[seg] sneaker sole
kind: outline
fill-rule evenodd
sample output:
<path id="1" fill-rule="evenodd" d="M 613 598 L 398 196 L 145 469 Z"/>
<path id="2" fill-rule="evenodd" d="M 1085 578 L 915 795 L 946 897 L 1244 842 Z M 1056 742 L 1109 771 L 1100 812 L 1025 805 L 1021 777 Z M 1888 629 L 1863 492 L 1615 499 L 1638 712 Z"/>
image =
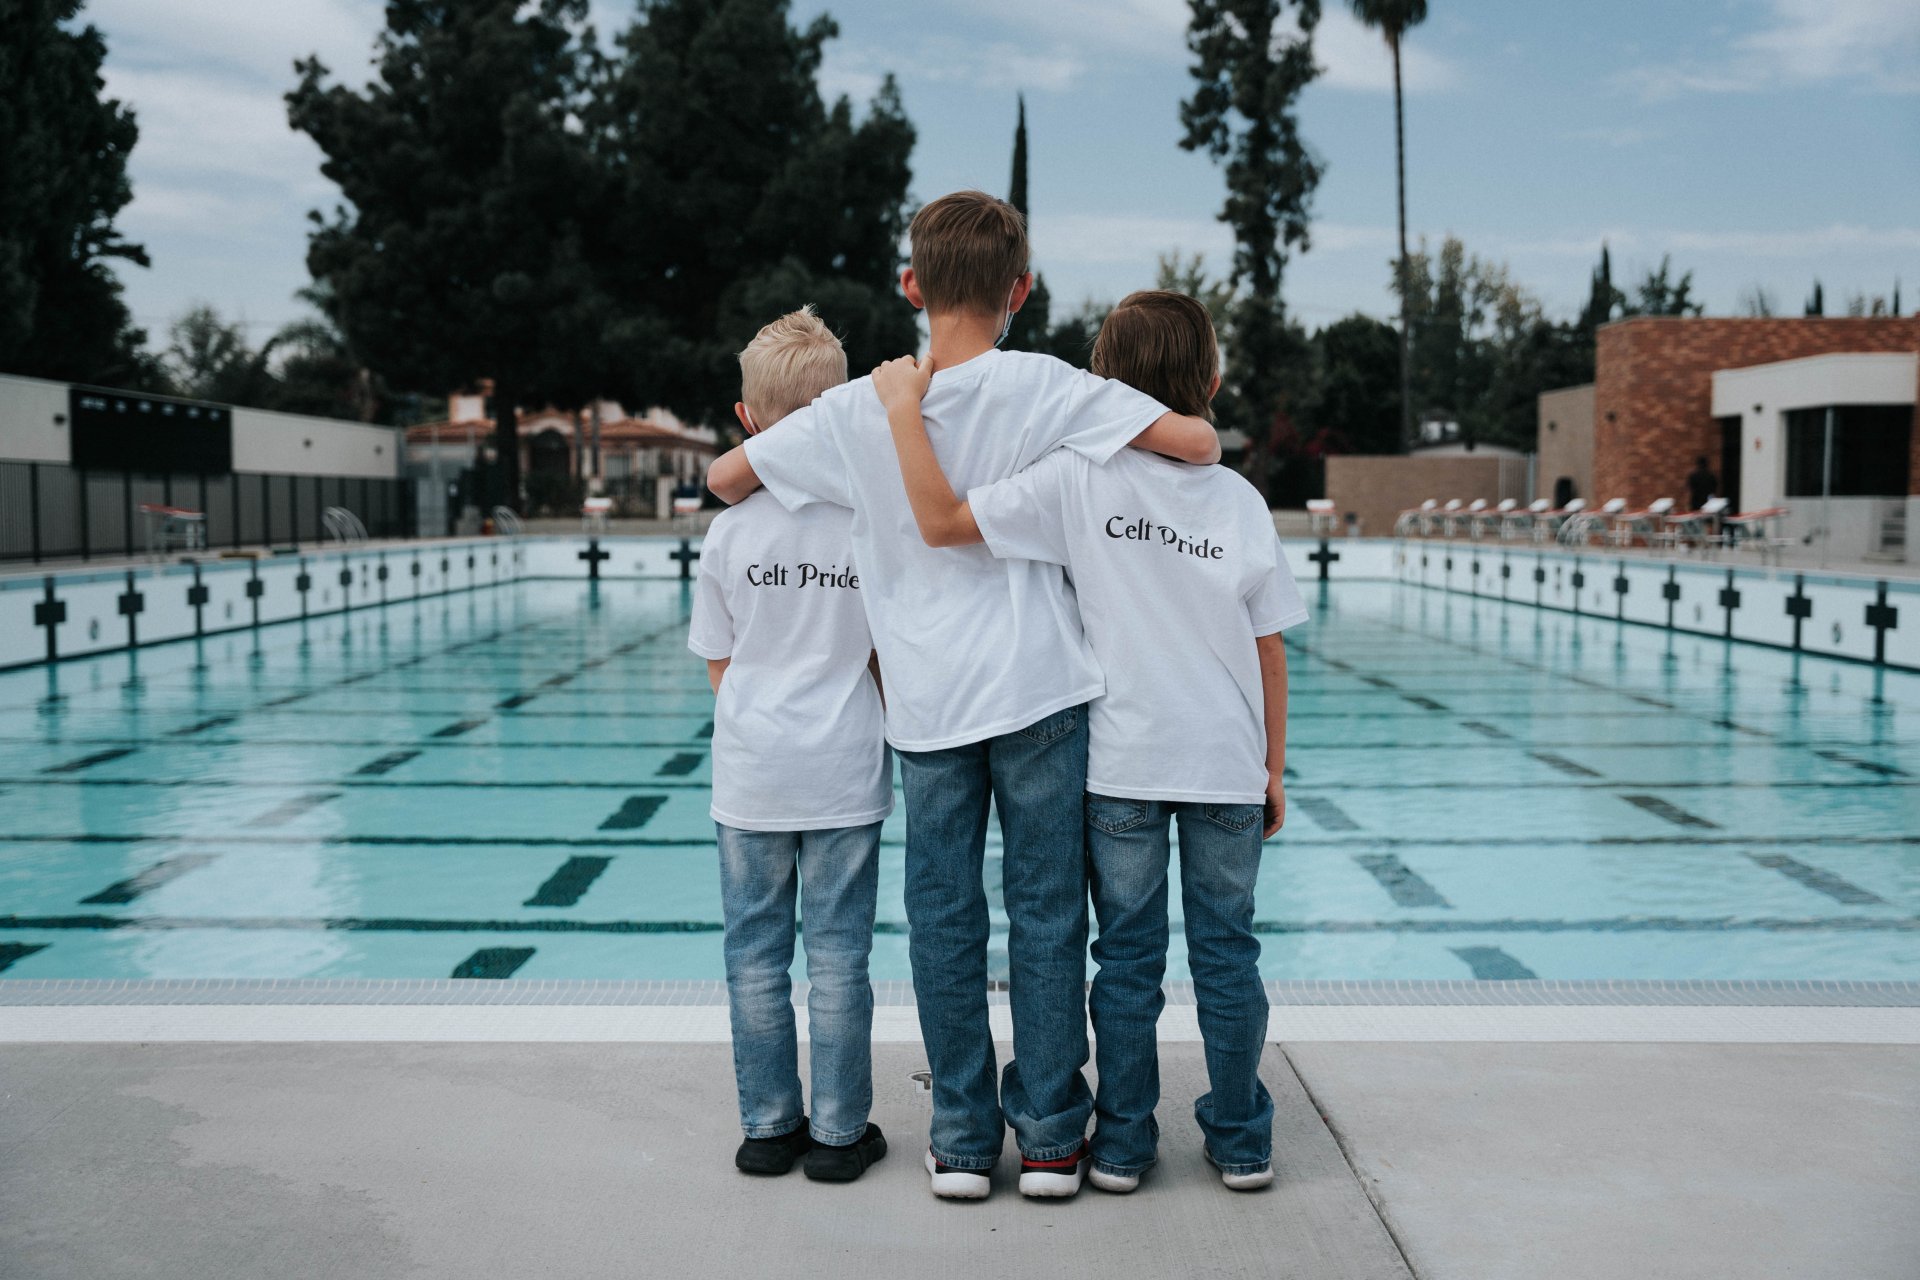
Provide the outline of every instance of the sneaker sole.
<path id="1" fill-rule="evenodd" d="M 1088 1175 L 1088 1180 L 1096 1189 L 1113 1194 L 1129 1194 L 1138 1188 L 1140 1181 L 1139 1175 L 1123 1175 L 1107 1173 L 1095 1168 Z"/>
<path id="2" fill-rule="evenodd" d="M 932 1153 L 928 1152 L 925 1157 L 925 1166 L 930 1176 L 932 1193 L 937 1197 L 945 1199 L 983 1199 L 987 1197 L 991 1188 L 991 1178 L 984 1172 L 955 1171 L 939 1172 Z"/>
<path id="3" fill-rule="evenodd" d="M 1019 1181 L 1019 1190 L 1022 1195 L 1031 1198 L 1067 1198 L 1075 1195 L 1080 1189 L 1084 1180 L 1083 1171 L 1077 1170 L 1073 1173 L 1059 1173 L 1042 1171 L 1021 1173 Z"/>
<path id="4" fill-rule="evenodd" d="M 1258 1190 L 1271 1185 L 1273 1181 L 1273 1172 L 1271 1167 L 1254 1173 L 1238 1174 L 1229 1173 L 1221 1169 L 1208 1150 L 1203 1149 L 1203 1153 L 1208 1163 L 1219 1170 L 1223 1185 L 1233 1191 L 1249 1191 Z"/>

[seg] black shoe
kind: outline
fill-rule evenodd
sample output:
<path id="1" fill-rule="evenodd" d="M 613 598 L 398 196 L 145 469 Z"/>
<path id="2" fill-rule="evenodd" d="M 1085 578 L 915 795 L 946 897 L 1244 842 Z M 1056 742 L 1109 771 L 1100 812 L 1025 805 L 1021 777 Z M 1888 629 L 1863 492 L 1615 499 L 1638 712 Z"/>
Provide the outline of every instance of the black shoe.
<path id="1" fill-rule="evenodd" d="M 788 1173 L 800 1157 L 813 1146 L 807 1127 L 803 1126 L 779 1137 L 744 1140 L 736 1152 L 735 1161 L 736 1167 L 743 1172 L 758 1175 L 780 1175 Z"/>
<path id="2" fill-rule="evenodd" d="M 805 1156 L 804 1173 L 810 1180 L 831 1182 L 850 1182 L 860 1177 L 865 1170 L 885 1156 L 887 1145 L 879 1125 L 869 1123 L 863 1136 L 851 1144 L 841 1145 L 814 1144 Z"/>

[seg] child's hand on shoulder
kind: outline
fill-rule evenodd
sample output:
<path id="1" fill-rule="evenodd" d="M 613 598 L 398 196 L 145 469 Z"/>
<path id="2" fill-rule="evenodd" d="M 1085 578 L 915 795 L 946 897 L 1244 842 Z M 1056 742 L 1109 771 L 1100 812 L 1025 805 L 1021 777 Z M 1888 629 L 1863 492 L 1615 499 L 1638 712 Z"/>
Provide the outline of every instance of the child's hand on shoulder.
<path id="1" fill-rule="evenodd" d="M 890 414 L 897 409 L 916 407 L 924 397 L 934 370 L 931 357 L 919 361 L 909 355 L 887 361 L 872 371 L 873 386 L 883 406 Z"/>
<path id="2" fill-rule="evenodd" d="M 1265 822 L 1263 838 L 1271 838 L 1283 825 L 1285 820 L 1286 804 L 1284 785 L 1282 775 L 1269 772 L 1265 804 Z"/>

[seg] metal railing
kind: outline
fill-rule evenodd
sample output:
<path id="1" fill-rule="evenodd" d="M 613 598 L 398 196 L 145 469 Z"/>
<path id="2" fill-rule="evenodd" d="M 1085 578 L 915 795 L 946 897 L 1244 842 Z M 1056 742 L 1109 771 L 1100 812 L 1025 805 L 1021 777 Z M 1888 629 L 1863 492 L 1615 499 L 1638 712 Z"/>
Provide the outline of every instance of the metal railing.
<path id="1" fill-rule="evenodd" d="M 169 475 L 79 470 L 61 462 L 0 462 L 0 562 L 138 556 L 146 548 L 141 506 L 164 506 L 203 513 L 206 547 L 292 546 L 324 540 L 323 513 L 329 507 L 345 507 L 359 514 L 369 535 L 378 538 L 412 537 L 411 486 L 400 479 L 302 476 L 279 474 Z"/>

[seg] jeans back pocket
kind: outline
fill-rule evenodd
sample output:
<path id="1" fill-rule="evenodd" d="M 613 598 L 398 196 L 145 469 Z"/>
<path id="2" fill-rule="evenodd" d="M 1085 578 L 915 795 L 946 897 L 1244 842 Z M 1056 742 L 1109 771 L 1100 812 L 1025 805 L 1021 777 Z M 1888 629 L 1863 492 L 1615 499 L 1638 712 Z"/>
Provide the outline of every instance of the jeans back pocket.
<path id="1" fill-rule="evenodd" d="M 1107 834 L 1118 835 L 1139 826 L 1148 818 L 1149 802 L 1136 799 L 1109 797 L 1090 792 L 1086 794 L 1085 809 L 1086 821 Z"/>

